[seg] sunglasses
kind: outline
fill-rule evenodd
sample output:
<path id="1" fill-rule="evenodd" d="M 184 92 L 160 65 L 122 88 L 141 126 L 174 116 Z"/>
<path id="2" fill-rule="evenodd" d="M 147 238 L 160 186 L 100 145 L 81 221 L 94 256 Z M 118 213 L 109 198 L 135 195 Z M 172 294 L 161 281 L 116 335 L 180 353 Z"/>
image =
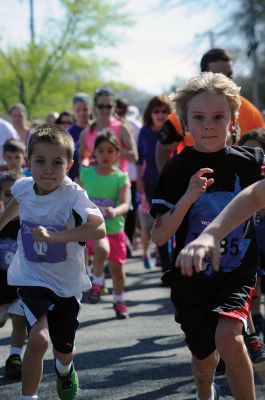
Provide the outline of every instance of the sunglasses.
<path id="1" fill-rule="evenodd" d="M 96 107 L 100 110 L 105 110 L 103 109 L 111 110 L 113 108 L 113 104 L 97 104 Z"/>
<path id="2" fill-rule="evenodd" d="M 160 110 L 158 109 L 154 109 L 152 112 L 152 113 L 157 114 L 168 114 L 168 110 L 164 109 Z"/>

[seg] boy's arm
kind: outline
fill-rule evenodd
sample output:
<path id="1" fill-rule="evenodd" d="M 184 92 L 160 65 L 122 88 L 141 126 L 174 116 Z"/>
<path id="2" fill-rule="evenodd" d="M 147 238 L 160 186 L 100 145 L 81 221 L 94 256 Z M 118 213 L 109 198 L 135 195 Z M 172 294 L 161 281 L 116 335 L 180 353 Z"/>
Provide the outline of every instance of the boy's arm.
<path id="1" fill-rule="evenodd" d="M 74 228 L 67 229 L 63 231 L 52 232 L 41 226 L 33 230 L 32 237 L 33 235 L 34 240 L 41 242 L 53 243 L 84 242 L 91 240 L 98 240 L 103 238 L 106 234 L 105 224 L 103 218 L 99 216 L 90 214 L 87 218 L 87 222 L 86 223 Z"/>
<path id="2" fill-rule="evenodd" d="M 209 187 L 213 182 L 212 178 L 208 179 L 202 175 L 214 172 L 213 170 L 208 168 L 202 168 L 196 173 L 192 176 L 190 180 L 189 185 L 185 193 L 171 210 L 161 216 L 162 215 L 157 215 L 153 226 L 152 233 L 151 237 L 153 242 L 159 246 L 161 246 L 164 244 L 173 236 L 180 226 L 184 218 L 192 204 L 196 201 L 199 196 L 206 191 L 207 187 Z"/>
<path id="3" fill-rule="evenodd" d="M 4 210 L 0 217 L 0 230 L 1 230 L 13 219 L 19 216 L 19 205 L 15 199 L 13 198 Z"/>
<path id="4" fill-rule="evenodd" d="M 220 248 L 220 241 L 239 225 L 252 216 L 255 212 L 264 207 L 265 201 L 265 180 L 262 180 L 246 188 L 236 196 L 212 222 L 208 226 L 198 238 L 188 244 L 179 254 L 176 261 L 176 266 L 181 268 L 182 274 L 190 276 L 193 274 L 193 266 L 196 272 L 200 272 L 202 268 L 202 261 L 205 256 L 211 257 L 212 263 L 214 270 L 219 270 Z"/>

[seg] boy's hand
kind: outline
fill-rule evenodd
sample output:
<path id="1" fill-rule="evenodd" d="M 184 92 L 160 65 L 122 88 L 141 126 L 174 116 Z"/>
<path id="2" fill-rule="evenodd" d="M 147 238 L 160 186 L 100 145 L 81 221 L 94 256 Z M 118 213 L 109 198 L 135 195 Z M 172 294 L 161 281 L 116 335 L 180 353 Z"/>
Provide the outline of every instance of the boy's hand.
<path id="1" fill-rule="evenodd" d="M 184 196 L 188 199 L 188 201 L 192 204 L 196 201 L 199 196 L 206 191 L 206 189 L 214 183 L 214 179 L 212 178 L 207 179 L 207 178 L 202 175 L 207 174 L 211 174 L 215 171 L 209 168 L 202 168 L 193 175 L 190 180 L 189 185 L 186 192 Z"/>
<path id="2" fill-rule="evenodd" d="M 218 240 L 213 236 L 203 232 L 200 236 L 186 246 L 184 248 L 179 254 L 176 260 L 175 266 L 181 268 L 182 275 L 192 276 L 195 269 L 196 274 L 202 271 L 202 262 L 203 258 L 207 256 L 211 258 L 211 263 L 215 271 L 219 271 L 220 248 L 220 244 Z"/>
<path id="3" fill-rule="evenodd" d="M 38 242 L 42 242 L 51 243 L 51 232 L 46 229 L 45 227 L 41 226 L 38 227 L 32 230 L 32 233 L 33 239 Z"/>

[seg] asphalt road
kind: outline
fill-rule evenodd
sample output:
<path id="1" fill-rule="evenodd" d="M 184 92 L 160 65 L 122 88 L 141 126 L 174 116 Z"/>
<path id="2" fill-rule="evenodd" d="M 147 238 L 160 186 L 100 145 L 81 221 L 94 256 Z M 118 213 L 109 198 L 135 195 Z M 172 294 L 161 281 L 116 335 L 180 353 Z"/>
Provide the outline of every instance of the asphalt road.
<path id="1" fill-rule="evenodd" d="M 185 346 L 184 339 L 179 326 L 174 323 L 173 311 L 169 298 L 169 289 L 160 287 L 160 269 L 156 267 L 148 271 L 143 268 L 140 258 L 129 259 L 126 267 L 127 273 L 127 289 L 126 298 L 130 313 L 130 319 L 120 321 L 116 320 L 112 306 L 112 299 L 111 295 L 104 296 L 99 304 L 93 305 L 84 303 L 80 317 L 80 327 L 77 333 L 75 366 L 79 376 L 80 384 L 77 400 L 156 400 L 160 399 L 171 400 L 195 400 L 195 390 L 191 373 L 189 353 Z M 9 321 L 4 328 L 0 329 L 0 400 L 17 400 L 20 393 L 20 382 L 7 380 L 3 377 L 5 360 L 8 356 L 8 349 L 10 330 Z M 57 400 L 53 359 L 51 349 L 46 354 L 44 365 L 44 374 L 39 390 L 39 399 L 44 400 Z M 265 400 L 265 388 L 261 381 L 265 382 L 265 362 L 258 367 L 255 375 L 256 379 L 257 400 Z M 221 385 L 221 399 L 233 399 L 227 384 L 225 377 L 217 377 L 216 382 Z M 107 286 L 111 289 L 111 281 L 107 278 Z"/>

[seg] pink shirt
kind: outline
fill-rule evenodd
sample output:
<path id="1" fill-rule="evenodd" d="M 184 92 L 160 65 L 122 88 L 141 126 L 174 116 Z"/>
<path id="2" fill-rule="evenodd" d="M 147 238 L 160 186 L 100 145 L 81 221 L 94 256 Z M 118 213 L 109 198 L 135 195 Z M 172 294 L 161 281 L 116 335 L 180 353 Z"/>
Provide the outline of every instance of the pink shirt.
<path id="1" fill-rule="evenodd" d="M 84 132 L 84 143 L 89 153 L 89 161 L 93 160 L 92 154 L 93 152 L 95 140 L 97 136 L 101 133 L 97 128 L 93 128 L 92 132 L 90 128 L 86 128 Z M 121 149 L 124 149 L 125 147 L 122 141 L 120 133 L 120 129 L 121 123 L 120 121 L 116 119 L 112 119 L 109 126 L 106 128 L 111 130 L 115 134 L 118 139 Z M 128 162 L 125 158 L 119 157 L 119 167 L 122 171 L 127 172 L 128 170 Z"/>

